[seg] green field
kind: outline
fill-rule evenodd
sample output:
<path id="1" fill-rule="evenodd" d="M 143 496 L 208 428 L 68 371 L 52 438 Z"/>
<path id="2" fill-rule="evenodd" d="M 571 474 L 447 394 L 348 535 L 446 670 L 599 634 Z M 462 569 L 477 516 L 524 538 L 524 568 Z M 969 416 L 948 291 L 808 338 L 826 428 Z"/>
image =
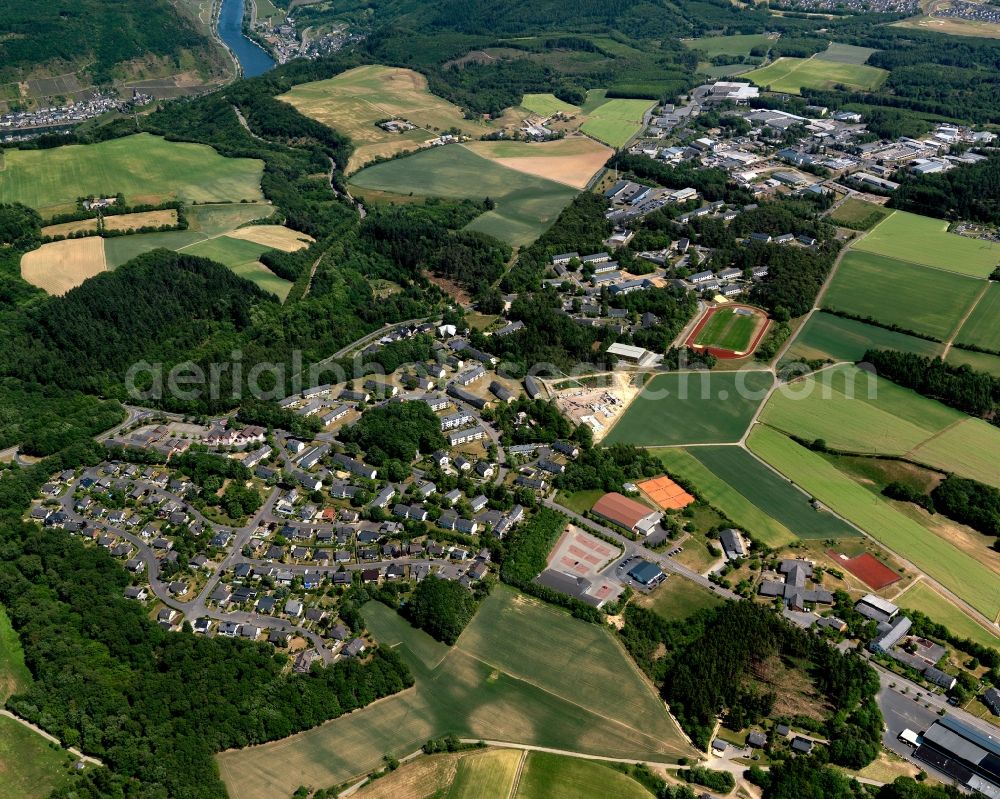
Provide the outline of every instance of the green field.
<path id="1" fill-rule="evenodd" d="M 850 250 L 844 254 L 823 298 L 824 308 L 876 319 L 885 325 L 896 325 L 945 342 L 955 330 L 966 312 L 971 308 L 983 287 L 982 282 L 972 278 L 871 253 Z"/>
<path id="2" fill-rule="evenodd" d="M 372 601 L 363 610 L 374 639 L 399 651 L 415 675 L 416 687 L 347 716 L 281 741 L 219 755 L 220 771 L 232 795 L 245 799 L 263 799 L 290 794 L 298 785 L 330 786 L 378 766 L 386 752 L 402 755 L 420 747 L 428 738 L 454 732 L 458 736 L 520 742 L 599 755 L 669 761 L 693 754 L 666 712 L 656 692 L 607 630 L 571 618 L 568 614 L 500 586 L 482 604 L 478 614 L 454 647 L 447 647 L 414 628 L 388 607 Z"/>
<path id="3" fill-rule="evenodd" d="M 853 245 L 853 249 L 883 255 L 962 274 L 985 277 L 1000 263 L 1000 244 L 977 240 L 948 233 L 946 221 L 900 211 L 896 211 Z"/>
<path id="4" fill-rule="evenodd" d="M 756 315 L 741 314 L 724 307 L 714 313 L 700 332 L 695 343 L 707 347 L 716 347 L 742 353 L 747 351 L 759 319 Z"/>
<path id="5" fill-rule="evenodd" d="M 527 110 L 544 117 L 550 117 L 558 113 L 572 115 L 580 113 L 580 108 L 565 102 L 550 93 L 541 94 L 525 94 L 520 105 Z"/>
<path id="6" fill-rule="evenodd" d="M 823 439 L 831 448 L 850 452 L 905 456 L 920 463 L 992 484 L 1000 484 L 995 462 L 1000 449 L 1000 429 L 852 366 L 842 365 L 799 380 L 773 393 L 760 417 L 761 422 L 789 435 L 797 435 L 808 440 Z"/>
<path id="7" fill-rule="evenodd" d="M 260 254 L 272 248 L 252 242 L 221 235 L 249 222 L 270 216 L 274 210 L 271 206 L 259 204 L 221 204 L 192 206 L 185 210 L 190 224 L 188 230 L 140 234 L 110 238 L 105 241 L 105 252 L 108 268 L 113 269 L 142 254 L 161 247 L 194 255 L 210 258 L 228 266 L 231 270 L 284 300 L 292 286 L 291 282 L 280 278 L 258 262 Z"/>
<path id="8" fill-rule="evenodd" d="M 581 131 L 615 148 L 623 147 L 641 128 L 644 114 L 654 105 L 651 101 L 631 99 L 610 99 L 587 112 L 589 119 L 580 127 Z"/>
<path id="9" fill-rule="evenodd" d="M 988 287 L 986 292 L 960 330 L 955 340 L 958 345 L 964 344 L 973 345 L 996 352 L 1000 352 L 1000 283 L 991 282 Z"/>
<path id="10" fill-rule="evenodd" d="M 459 761 L 454 779 L 444 799 L 508 799 L 522 756 L 521 751 L 508 749 L 499 749 L 494 751 L 472 754 L 464 757 Z"/>
<path id="11" fill-rule="evenodd" d="M 19 202 L 40 209 L 76 203 L 77 197 L 96 194 L 113 195 L 121 191 L 129 202 L 158 202 L 169 199 L 203 202 L 253 200 L 261 199 L 260 182 L 263 166 L 260 160 L 225 158 L 206 145 L 173 142 L 148 134 L 135 135 L 86 145 L 73 145 L 41 150 L 9 150 L 6 154 L 6 168 L 0 172 L 0 202 Z"/>
<path id="12" fill-rule="evenodd" d="M 756 508 L 758 512 L 772 519 L 799 539 L 820 539 L 853 537 L 858 535 L 856 530 L 836 516 L 813 508 L 808 495 L 797 489 L 741 447 L 692 447 L 684 451 L 701 466 Z M 674 461 L 668 456 L 663 459 L 668 468 L 675 462 L 679 465 L 678 473 L 684 476 L 685 465 L 681 459 Z M 770 546 L 778 546 L 789 542 L 786 537 L 761 540 Z M 692 481 L 699 490 L 698 469 L 691 469 Z M 742 524 L 740 515 L 734 515 L 733 520 L 738 524 Z"/>
<path id="13" fill-rule="evenodd" d="M 924 582 L 916 583 L 893 602 L 902 608 L 922 612 L 936 622 L 945 626 L 954 635 L 970 639 L 984 646 L 996 648 L 1000 648 L 1000 638 L 972 620 L 955 605 Z"/>
<path id="14" fill-rule="evenodd" d="M 750 55 L 752 49 L 756 47 L 770 47 L 774 40 L 760 34 L 715 36 L 680 40 L 686 47 L 699 50 L 711 58 L 721 55 L 743 56 Z"/>
<path id="15" fill-rule="evenodd" d="M 887 547 L 909 561 L 991 619 L 995 619 L 1000 608 L 1000 577 L 976 559 L 952 546 L 945 540 L 893 508 L 889 503 L 852 480 L 821 457 L 771 428 L 759 426 L 750 434 L 749 445 L 754 453 L 818 498 L 822 502 L 857 525 Z"/>
<path id="16" fill-rule="evenodd" d="M 669 621 L 682 620 L 703 609 L 716 607 L 724 601 L 711 591 L 699 584 L 679 576 L 675 576 L 668 579 L 641 601 L 641 604 Z"/>
<path id="17" fill-rule="evenodd" d="M 802 88 L 829 89 L 839 84 L 855 90 L 873 90 L 882 85 L 889 74 L 886 70 L 863 65 L 826 60 L 782 57 L 765 67 L 746 73 L 742 76 L 771 91 L 799 94 Z"/>
<path id="18" fill-rule="evenodd" d="M 0 799 L 40 799 L 49 795 L 53 790 L 69 783 L 72 778 L 69 770 L 75 758 L 47 741 L 36 733 L 10 718 L 0 716 Z"/>
<path id="19" fill-rule="evenodd" d="M 595 797 L 613 797 L 617 799 L 650 799 L 651 793 L 634 779 L 602 763 L 541 752 L 533 752 L 528 755 L 514 799 L 591 799 Z"/>
<path id="20" fill-rule="evenodd" d="M 943 345 L 854 320 L 819 312 L 813 314 L 799 331 L 783 359 L 784 362 L 799 359 L 845 361 L 855 362 L 862 359 L 867 349 L 892 349 L 932 357 L 940 355 L 943 350 Z"/>
<path id="21" fill-rule="evenodd" d="M 658 446 L 701 443 L 725 443 L 739 440 L 771 385 L 773 378 L 768 372 L 688 372 L 657 375 L 647 384 L 604 439 L 606 444 L 629 443 L 644 446 Z"/>
<path id="22" fill-rule="evenodd" d="M 30 673 L 25 665 L 23 653 L 17 633 L 13 629 L 5 609 L 0 605 L 0 707 L 12 695 L 25 688 L 30 684 L 32 678 Z"/>
<path id="23" fill-rule="evenodd" d="M 1000 356 L 966 350 L 953 346 L 944 360 L 948 363 L 954 365 L 966 364 L 971 368 L 1000 378 Z"/>
<path id="24" fill-rule="evenodd" d="M 466 228 L 491 234 L 513 245 L 526 245 L 545 231 L 576 193 L 574 189 L 504 167 L 461 146 L 452 145 L 428 149 L 408 157 L 372 166 L 352 175 L 352 183 L 358 187 L 397 194 L 477 199 L 492 198 L 496 203 L 496 208 L 478 217 Z"/>
<path id="25" fill-rule="evenodd" d="M 878 50 L 865 47 L 831 42 L 826 51 L 817 54 L 813 57 L 818 60 L 831 62 L 861 65 L 866 63 L 869 57 Z"/>
<path id="26" fill-rule="evenodd" d="M 828 219 L 832 222 L 856 229 L 860 228 L 869 229 L 886 218 L 891 212 L 882 206 L 852 197 L 847 197 L 834 211 L 829 214 Z"/>

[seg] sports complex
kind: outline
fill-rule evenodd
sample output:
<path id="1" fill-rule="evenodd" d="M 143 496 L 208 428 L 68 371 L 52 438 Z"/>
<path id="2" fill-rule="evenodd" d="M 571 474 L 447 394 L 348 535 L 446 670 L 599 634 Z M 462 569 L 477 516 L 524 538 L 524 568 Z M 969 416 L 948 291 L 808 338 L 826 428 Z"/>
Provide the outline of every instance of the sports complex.
<path id="1" fill-rule="evenodd" d="M 686 346 L 700 352 L 707 352 L 721 359 L 733 359 L 742 358 L 752 354 L 766 333 L 769 323 L 767 316 L 762 310 L 750 306 L 727 304 L 710 308 L 694 328 L 686 340 Z"/>

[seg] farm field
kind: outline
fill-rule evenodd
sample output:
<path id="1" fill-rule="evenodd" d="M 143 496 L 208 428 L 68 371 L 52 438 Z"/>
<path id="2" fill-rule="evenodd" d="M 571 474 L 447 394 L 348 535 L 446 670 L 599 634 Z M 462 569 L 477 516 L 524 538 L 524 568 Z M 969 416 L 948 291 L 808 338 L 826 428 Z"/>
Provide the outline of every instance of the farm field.
<path id="1" fill-rule="evenodd" d="M 738 447 L 693 447 L 685 451 L 712 474 L 729 486 L 762 512 L 800 539 L 819 539 L 853 537 L 859 535 L 854 528 L 830 513 L 815 510 L 811 505 L 809 496 L 797 489 L 742 448 Z M 764 540 L 768 545 L 775 546 L 770 541 Z M 739 523 L 739 515 L 733 518 Z"/>
<path id="2" fill-rule="evenodd" d="M 25 281 L 42 289 L 51 295 L 62 295 L 91 277 L 106 271 L 105 242 L 101 237 L 87 237 L 46 243 L 37 249 L 23 255 L 21 261 L 21 274 Z"/>
<path id="3" fill-rule="evenodd" d="M 749 347 L 753 335 L 758 325 L 758 317 L 753 315 L 737 314 L 724 307 L 714 312 L 695 340 L 695 344 L 707 347 L 717 347 L 738 352 L 746 352 Z"/>
<path id="4" fill-rule="evenodd" d="M 586 799 L 597 796 L 614 797 L 618 799 L 648 799 L 652 795 L 639 782 L 605 764 L 542 752 L 532 752 L 528 755 L 514 799 Z"/>
<path id="5" fill-rule="evenodd" d="M 854 320 L 820 312 L 813 314 L 800 330 L 783 359 L 785 362 L 797 359 L 828 359 L 836 361 L 859 361 L 868 349 L 894 349 L 931 357 L 942 354 L 943 345 Z"/>
<path id="6" fill-rule="evenodd" d="M 417 149 L 443 132 L 453 127 L 475 136 L 499 128 L 464 119 L 461 108 L 428 91 L 426 77 L 412 70 L 378 65 L 366 65 L 349 70 L 329 79 L 297 85 L 277 99 L 287 102 L 301 113 L 349 136 L 356 148 L 347 166 L 347 173 L 354 172 L 378 156 L 390 156 L 403 151 Z M 376 122 L 396 117 L 405 119 L 418 127 L 402 133 L 392 133 L 379 128 Z"/>
<path id="7" fill-rule="evenodd" d="M 985 278 L 1000 262 L 1000 244 L 977 240 L 948 233 L 946 221 L 895 210 L 891 215 L 872 229 L 864 238 L 852 245 L 853 249 L 899 259 L 952 272 Z"/>
<path id="8" fill-rule="evenodd" d="M 109 216 L 103 218 L 103 229 L 116 231 L 120 230 L 139 229 L 145 227 L 151 227 L 172 226 L 177 224 L 177 211 L 172 209 Z"/>
<path id="9" fill-rule="evenodd" d="M 775 430 L 765 427 L 758 427 L 750 434 L 749 445 L 753 452 L 837 512 L 859 526 L 884 545 L 909 561 L 991 619 L 996 619 L 1000 604 L 1000 577 L 976 560 L 893 508 L 889 503 L 849 478 L 817 454 L 799 445 Z"/>
<path id="10" fill-rule="evenodd" d="M 69 768 L 76 758 L 59 749 L 53 749 L 49 742 L 36 733 L 11 718 L 0 716 L 0 799 L 40 799 L 49 795 L 53 790 L 69 783 L 71 779 Z"/>
<path id="11" fill-rule="evenodd" d="M 42 235 L 51 237 L 60 236 L 67 236 L 82 231 L 97 231 L 98 221 L 96 218 L 69 222 L 46 226 L 41 229 Z"/>
<path id="12" fill-rule="evenodd" d="M 772 395 L 760 418 L 763 423 L 790 435 L 797 435 L 808 440 L 821 438 L 833 449 L 862 453 L 899 455 L 936 468 L 1000 486 L 1000 476 L 993 464 L 1000 449 L 1000 429 L 852 366 L 842 365 L 801 379 Z"/>
<path id="13" fill-rule="evenodd" d="M 363 610 L 370 630 L 380 644 L 393 647 L 406 661 L 416 677 L 415 687 L 356 712 L 313 729 L 270 744 L 219 754 L 220 773 L 234 799 L 264 799 L 289 794 L 302 784 L 330 786 L 378 766 L 386 752 L 402 755 L 418 749 L 428 738 L 445 734 L 520 742 L 616 757 L 631 757 L 670 762 L 693 753 L 671 721 L 657 695 L 608 632 L 503 587 L 497 587 L 453 648 L 438 643 L 383 605 L 371 602 Z M 590 667 L 603 676 L 609 674 L 620 689 L 613 698 L 603 684 L 599 707 L 611 709 L 605 716 L 588 707 L 596 682 L 587 674 Z M 501 663 L 514 658 L 508 651 L 513 636 L 521 642 L 520 652 L 532 653 L 528 663 L 514 662 L 510 673 Z M 541 664 L 563 663 L 569 656 L 557 647 L 569 641 L 578 657 L 568 674 Z M 641 728 L 627 709 L 635 711 L 653 726 Z M 466 649 L 467 638 L 475 648 L 477 655 Z M 479 629 L 495 621 L 499 628 Z"/>
<path id="14" fill-rule="evenodd" d="M 261 254 L 274 248 L 256 242 L 228 236 L 219 236 L 184 248 L 180 251 L 186 254 L 209 258 L 228 267 L 235 273 L 256 284 L 261 288 L 277 295 L 283 300 L 291 289 L 291 282 L 280 278 L 258 261 Z"/>
<path id="15" fill-rule="evenodd" d="M 847 250 L 823 298 L 823 307 L 874 319 L 888 325 L 893 324 L 946 342 L 978 297 L 984 285 L 979 280 L 866 252 Z"/>
<path id="16" fill-rule="evenodd" d="M 522 751 L 511 749 L 497 749 L 491 751 L 467 755 L 459 761 L 454 779 L 448 791 L 446 799 L 508 799 L 522 759 Z"/>
<path id="17" fill-rule="evenodd" d="M 767 66 L 745 73 L 744 77 L 761 87 L 772 91 L 799 94 L 802 88 L 827 89 L 839 84 L 858 90 L 872 90 L 879 87 L 889 75 L 888 71 L 870 66 L 819 59 L 815 57 L 807 59 L 788 57 L 782 57 Z"/>
<path id="18" fill-rule="evenodd" d="M 882 206 L 853 197 L 849 197 L 827 217 L 832 222 L 853 228 L 862 227 L 867 230 L 885 219 L 891 212 Z"/>
<path id="19" fill-rule="evenodd" d="M 287 252 L 293 252 L 306 247 L 315 240 L 307 234 L 279 225 L 250 225 L 227 233 L 226 238 L 249 241 L 266 247 Z"/>
<path id="20" fill-rule="evenodd" d="M 892 601 L 902 608 L 922 612 L 936 622 L 945 626 L 953 634 L 970 639 L 984 646 L 996 648 L 1000 647 L 1000 638 L 972 620 L 955 605 L 925 582 L 919 581 Z"/>
<path id="21" fill-rule="evenodd" d="M 743 64 L 713 65 L 708 62 L 699 62 L 697 69 L 701 73 L 717 80 L 730 76 L 737 76 L 754 69 L 753 65 Z"/>
<path id="22" fill-rule="evenodd" d="M 561 100 L 551 93 L 524 94 L 520 105 L 529 111 L 544 117 L 550 117 L 558 113 L 570 115 L 580 113 L 580 108 Z"/>
<path id="23" fill-rule="evenodd" d="M 756 409 L 762 401 L 773 380 L 769 372 L 688 372 L 657 375 L 649 382 L 622 415 L 605 439 L 605 444 L 628 443 L 644 446 L 658 446 L 700 443 L 725 443 L 739 440 L 745 431 Z"/>
<path id="24" fill-rule="evenodd" d="M 640 130 L 644 114 L 654 105 L 653 101 L 630 99 L 609 99 L 587 112 L 589 118 L 581 127 L 581 131 L 594 138 L 616 148 L 622 147 Z"/>
<path id="25" fill-rule="evenodd" d="M 406 197 L 410 194 L 456 198 L 483 199 L 488 196 L 496 202 L 496 208 L 475 219 L 467 228 L 491 234 L 513 245 L 525 245 L 544 232 L 576 194 L 575 189 L 515 171 L 476 154 L 466 147 L 452 145 L 426 150 L 409 157 L 375 165 L 355 174 L 351 182 L 363 189 L 373 189 Z"/>
<path id="26" fill-rule="evenodd" d="M 964 414 L 850 365 L 841 365 L 797 380 L 772 395 L 760 417 L 761 421 L 788 434 L 796 434 L 808 440 L 823 438 L 831 448 L 856 452 L 902 455 L 948 427 L 969 418 Z"/>
<path id="27" fill-rule="evenodd" d="M 739 520 L 740 525 L 755 539 L 771 547 L 779 547 L 797 540 L 797 536 L 783 524 L 770 516 L 733 487 L 719 477 L 688 451 L 680 447 L 661 449 L 656 453 L 668 471 L 692 483 L 704 500 L 730 518 Z"/>
<path id="28" fill-rule="evenodd" d="M 722 604 L 722 600 L 708 589 L 690 580 L 675 576 L 668 579 L 651 593 L 643 596 L 638 600 L 640 605 L 647 608 L 668 621 L 682 620 L 703 609 L 715 607 Z"/>
<path id="29" fill-rule="evenodd" d="M 8 150 L 5 156 L 6 166 L 0 173 L 0 202 L 21 202 L 45 213 L 61 206 L 75 206 L 77 197 L 96 194 L 113 195 L 121 191 L 129 203 L 155 203 L 170 199 L 200 202 L 254 200 L 262 199 L 260 186 L 263 164 L 260 160 L 225 158 L 207 145 L 173 142 L 145 133 L 87 145 L 70 145 L 44 150 Z"/>
<path id="30" fill-rule="evenodd" d="M 1000 356 L 964 350 L 953 346 L 944 360 L 951 365 L 967 364 L 972 369 L 990 374 L 996 377 L 1000 377 Z"/>
<path id="31" fill-rule="evenodd" d="M 482 141 L 470 142 L 464 145 L 478 155 L 514 170 L 583 190 L 614 153 L 611 149 L 587 137 L 578 135 L 548 142 Z"/>
<path id="32" fill-rule="evenodd" d="M 831 62 L 861 65 L 866 63 L 868 59 L 877 50 L 870 48 L 834 42 L 830 42 L 827 50 L 817 54 L 813 57 L 818 60 Z"/>
<path id="33" fill-rule="evenodd" d="M 756 47 L 768 47 L 775 41 L 761 34 L 747 34 L 745 35 L 713 36 L 680 40 L 684 46 L 704 52 L 709 58 L 721 55 L 730 55 L 735 56 L 750 55 L 751 50 Z"/>
<path id="34" fill-rule="evenodd" d="M 1000 353 L 1000 289 L 1000 284 L 991 282 L 982 298 L 978 303 L 956 337 L 956 343 L 972 345 Z"/>

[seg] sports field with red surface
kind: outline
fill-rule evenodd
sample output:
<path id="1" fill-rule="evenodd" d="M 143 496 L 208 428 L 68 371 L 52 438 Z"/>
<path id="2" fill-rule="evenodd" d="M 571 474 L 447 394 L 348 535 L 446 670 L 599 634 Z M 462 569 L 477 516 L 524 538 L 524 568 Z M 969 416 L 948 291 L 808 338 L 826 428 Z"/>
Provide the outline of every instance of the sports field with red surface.
<path id="1" fill-rule="evenodd" d="M 705 314 L 692 331 L 685 342 L 686 346 L 698 351 L 705 351 L 720 359 L 734 359 L 747 357 L 752 354 L 766 333 L 769 323 L 767 315 L 759 309 L 742 305 L 728 304 L 710 308 Z"/>
<path id="2" fill-rule="evenodd" d="M 637 484 L 639 489 L 651 500 L 660 507 L 666 510 L 675 509 L 681 509 L 694 502 L 695 498 L 670 478 L 666 476 L 660 476 Z"/>
<path id="3" fill-rule="evenodd" d="M 850 558 L 831 550 L 827 552 L 837 564 L 842 566 L 849 572 L 863 581 L 874 590 L 879 590 L 888 586 L 901 579 L 901 575 L 895 572 L 869 553 L 865 553 L 854 558 Z"/>

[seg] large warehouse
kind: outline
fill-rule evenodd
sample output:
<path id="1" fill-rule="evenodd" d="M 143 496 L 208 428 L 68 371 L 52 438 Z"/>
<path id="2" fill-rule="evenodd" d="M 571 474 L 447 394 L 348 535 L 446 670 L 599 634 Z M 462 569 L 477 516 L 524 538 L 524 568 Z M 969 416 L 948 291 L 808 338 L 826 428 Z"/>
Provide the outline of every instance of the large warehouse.
<path id="1" fill-rule="evenodd" d="M 659 522 L 663 514 L 652 510 L 647 506 L 616 492 L 612 492 L 604 495 L 593 507 L 592 511 L 597 515 L 628 530 L 645 535 L 649 535 Z"/>
<path id="2" fill-rule="evenodd" d="M 1000 737 L 987 733 L 958 720 L 953 715 L 946 715 L 928 728 L 923 734 L 920 745 L 914 753 L 914 757 L 938 771 L 951 777 L 961 785 L 992 799 L 1000 799 Z"/>

